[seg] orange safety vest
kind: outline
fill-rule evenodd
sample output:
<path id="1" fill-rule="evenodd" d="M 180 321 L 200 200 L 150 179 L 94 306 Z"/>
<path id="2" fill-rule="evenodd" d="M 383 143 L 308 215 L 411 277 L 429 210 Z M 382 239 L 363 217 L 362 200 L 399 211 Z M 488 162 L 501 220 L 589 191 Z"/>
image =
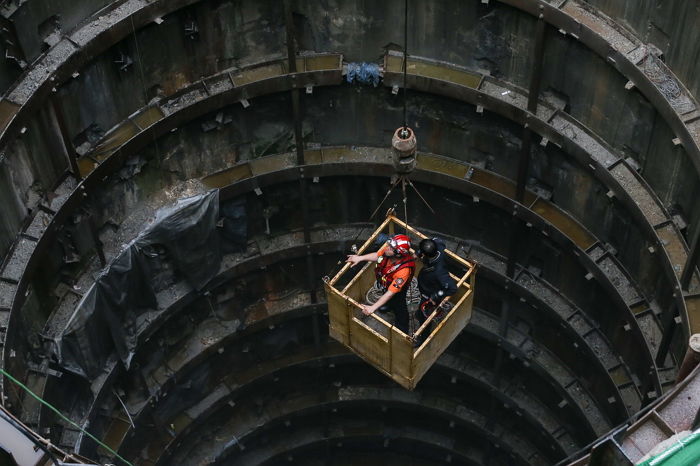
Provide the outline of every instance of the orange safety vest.
<path id="1" fill-rule="evenodd" d="M 411 258 L 398 262 L 394 262 L 382 255 L 379 259 L 375 268 L 375 274 L 377 282 L 380 288 L 387 290 L 389 286 L 394 280 L 394 275 L 400 270 L 407 268 L 411 268 L 411 279 L 415 268 L 415 260 Z"/>

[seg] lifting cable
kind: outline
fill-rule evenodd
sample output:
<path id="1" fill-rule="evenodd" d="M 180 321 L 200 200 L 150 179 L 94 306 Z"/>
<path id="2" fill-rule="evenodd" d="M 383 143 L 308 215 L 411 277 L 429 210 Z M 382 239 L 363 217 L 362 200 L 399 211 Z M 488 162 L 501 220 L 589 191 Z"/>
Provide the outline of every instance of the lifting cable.
<path id="1" fill-rule="evenodd" d="M 403 129 L 406 133 L 408 129 L 407 122 L 407 99 L 406 94 L 407 90 L 407 46 L 408 24 L 408 0 L 405 0 L 404 21 L 404 40 L 403 63 L 403 98 L 404 102 Z"/>
<path id="2" fill-rule="evenodd" d="M 84 434 L 128 466 L 135 466 L 118 454 L 118 453 L 70 419 L 63 414 L 56 408 L 37 395 L 22 383 L 7 372 L 4 369 L 0 368 L 0 374 L 6 377 L 21 388 L 38 401 L 56 414 L 63 420 L 79 430 Z"/>
<path id="3" fill-rule="evenodd" d="M 408 34 L 408 0 L 405 0 L 404 5 L 404 36 L 403 59 L 403 131 L 402 136 L 407 139 L 409 135 L 407 121 L 407 56 Z M 402 197 L 404 208 L 405 234 L 408 235 L 408 221 L 407 206 L 406 183 L 407 176 L 403 175 L 400 177 L 402 192 Z"/>
<path id="4" fill-rule="evenodd" d="M 394 189 L 400 185 L 404 211 L 405 233 L 408 234 L 409 223 L 408 218 L 407 197 L 406 186 L 410 187 L 434 215 L 435 211 L 407 176 L 415 167 L 415 160 L 416 144 L 413 132 L 408 126 L 407 105 L 407 68 L 408 64 L 407 57 L 408 33 L 408 0 L 404 0 L 404 34 L 403 57 L 403 125 L 396 131 L 392 140 L 392 145 L 394 152 L 403 152 L 399 154 L 394 154 L 394 162 L 398 176 L 392 183 L 385 196 L 379 203 L 369 218 L 370 222 L 372 221 Z M 352 241 L 353 248 L 352 252 L 356 254 L 356 241 L 365 229 L 363 226 Z M 337 264 L 341 268 L 344 261 L 341 257 Z M 336 270 L 333 275 L 337 274 Z"/>

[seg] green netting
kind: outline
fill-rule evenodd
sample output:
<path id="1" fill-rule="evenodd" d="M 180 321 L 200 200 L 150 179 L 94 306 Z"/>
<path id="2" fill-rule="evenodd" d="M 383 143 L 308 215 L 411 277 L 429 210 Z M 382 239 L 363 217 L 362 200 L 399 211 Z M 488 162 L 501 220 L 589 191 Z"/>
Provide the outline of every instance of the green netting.
<path id="1" fill-rule="evenodd" d="M 641 463 L 638 463 L 638 466 L 696 466 L 700 465 L 700 431 L 697 431 L 686 437 L 680 440 L 663 452 Z"/>

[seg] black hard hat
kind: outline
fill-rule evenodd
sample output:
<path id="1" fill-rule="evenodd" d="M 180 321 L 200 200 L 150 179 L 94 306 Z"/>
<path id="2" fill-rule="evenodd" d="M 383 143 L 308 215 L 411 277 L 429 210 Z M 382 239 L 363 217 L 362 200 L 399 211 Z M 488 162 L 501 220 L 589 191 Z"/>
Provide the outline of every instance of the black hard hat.
<path id="1" fill-rule="evenodd" d="M 423 239 L 419 244 L 419 254 L 428 258 L 432 258 L 436 256 L 439 251 L 436 242 L 431 239 Z"/>

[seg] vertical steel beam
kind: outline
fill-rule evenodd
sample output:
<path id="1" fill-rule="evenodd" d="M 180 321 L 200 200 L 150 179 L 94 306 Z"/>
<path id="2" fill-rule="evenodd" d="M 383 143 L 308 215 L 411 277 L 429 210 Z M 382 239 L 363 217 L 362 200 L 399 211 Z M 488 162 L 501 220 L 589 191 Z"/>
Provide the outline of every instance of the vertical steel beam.
<path id="1" fill-rule="evenodd" d="M 300 197 L 303 223 L 304 227 L 304 240 L 307 245 L 310 241 L 307 201 L 307 187 L 305 178 L 303 165 L 305 164 L 304 155 L 301 115 L 301 98 L 299 94 L 299 89 L 295 87 L 291 90 L 292 112 L 297 160 L 297 165 L 299 165 L 300 189 Z M 296 63 L 296 46 L 295 31 L 291 6 L 291 0 L 284 0 L 284 6 L 289 73 L 293 75 L 297 72 Z"/>
<path id="2" fill-rule="evenodd" d="M 493 366 L 492 383 L 497 391 L 500 387 L 503 363 L 504 359 L 507 358 L 507 352 L 502 343 L 506 340 L 510 316 L 511 307 L 508 283 L 504 285 L 506 295 L 501 302 L 501 313 L 499 321 L 499 328 L 497 348 Z M 495 417 L 497 408 L 497 401 L 494 397 L 491 401 L 489 419 L 485 426 L 487 430 L 493 430 L 496 421 Z"/>
<path id="3" fill-rule="evenodd" d="M 90 232 L 94 247 L 100 261 L 101 266 L 104 267 L 107 265 L 106 257 L 105 256 L 102 242 L 99 238 L 98 229 L 92 212 L 94 209 L 92 202 L 88 202 L 87 205 L 89 209 L 88 216 L 88 224 Z"/>
<path id="4" fill-rule="evenodd" d="M 294 87 L 291 91 L 292 113 L 294 128 L 294 136 L 296 152 L 296 162 L 299 167 L 299 186 L 304 242 L 307 246 L 306 271 L 307 275 L 307 282 L 311 303 L 315 305 L 318 301 L 316 288 L 318 276 L 310 250 L 310 224 L 308 208 L 308 181 L 304 175 L 305 156 L 302 130 L 301 101 L 300 88 Z M 296 39 L 293 16 L 291 5 L 291 0 L 283 0 L 284 8 L 286 36 L 288 59 L 288 69 L 293 79 L 297 71 L 296 60 Z M 321 351 L 321 333 L 318 313 L 316 312 L 312 317 L 314 343 L 317 351 Z"/>
<path id="5" fill-rule="evenodd" d="M 300 198 L 302 222 L 304 232 L 304 243 L 308 245 L 311 241 L 310 234 L 310 224 L 308 208 L 308 182 L 304 174 L 304 167 L 299 167 L 299 184 Z"/>
<path id="6" fill-rule="evenodd" d="M 291 0 L 284 0 L 283 3 L 284 7 L 285 21 L 286 36 L 288 59 L 289 72 L 293 73 L 297 72 L 296 65 L 296 50 L 295 31 L 293 19 L 293 15 L 291 5 Z"/>
<path id="7" fill-rule="evenodd" d="M 5 59 L 13 59 L 20 70 L 24 70 L 27 66 L 26 55 L 23 48 L 16 31 L 15 22 L 0 15 L 0 35 L 5 41 L 5 45 L 6 49 L 5 54 Z"/>
<path id="8" fill-rule="evenodd" d="M 543 15 L 539 15 L 535 31 L 535 43 L 531 58 L 532 66 L 530 78 L 528 101 L 528 112 L 536 114 L 541 83 L 544 53 L 544 45 L 546 26 Z M 525 190 L 529 168 L 533 134 L 526 122 L 523 129 L 521 151 L 518 167 L 515 198 L 518 203 L 524 203 Z M 511 237 L 508 254 L 506 274 L 511 280 L 514 276 L 517 253 L 521 247 L 524 230 L 522 222 L 514 215 L 511 224 L 510 233 Z"/>
<path id="9" fill-rule="evenodd" d="M 546 28 L 544 16 L 540 13 L 535 30 L 535 43 L 531 58 L 532 68 L 530 78 L 528 101 L 528 112 L 536 114 L 541 83 L 544 52 L 544 43 Z M 524 203 L 525 189 L 530 162 L 530 157 L 532 142 L 532 132 L 526 123 L 523 132 L 520 158 L 518 168 L 516 190 L 516 201 L 520 204 Z M 525 235 L 524 223 L 513 213 L 510 231 L 510 238 L 506 272 L 507 279 L 514 279 L 516 260 Z M 506 351 L 501 346 L 500 341 L 505 340 L 509 323 L 511 307 L 508 297 L 502 301 L 501 314 L 499 325 L 499 350 L 494 363 L 494 386 L 499 387 L 503 361 L 506 356 Z M 508 283 L 504 288 L 508 291 Z"/>
<path id="10" fill-rule="evenodd" d="M 524 197 L 528 171 L 529 170 L 530 158 L 532 143 L 532 132 L 527 124 L 526 124 L 523 130 L 523 134 L 521 147 L 521 151 L 518 168 L 516 191 L 516 201 L 522 204 L 524 201 Z"/>
<path id="11" fill-rule="evenodd" d="M 541 82 L 544 52 L 544 42 L 546 27 L 542 13 L 537 22 L 535 33 L 535 44 L 531 59 L 532 66 L 529 89 L 528 102 L 528 112 L 536 114 Z M 524 202 L 526 181 L 529 169 L 532 140 L 532 132 L 526 123 L 523 129 L 521 150 L 517 174 L 516 193 L 516 201 L 521 204 Z M 507 296 L 502 302 L 501 313 L 499 324 L 499 349 L 494 362 L 494 384 L 497 389 L 500 383 L 503 361 L 506 356 L 506 350 L 500 346 L 506 337 L 510 318 L 511 304 Z M 511 223 L 509 249 L 506 270 L 506 276 L 510 279 L 514 279 L 517 254 L 521 247 L 525 233 L 522 220 L 518 219 L 514 210 Z M 492 406 L 492 417 L 495 413 L 495 406 Z M 509 285 L 505 284 L 506 293 Z"/>
<path id="12" fill-rule="evenodd" d="M 546 25 L 542 13 L 537 22 L 535 34 L 535 44 L 531 58 L 532 68 L 530 78 L 528 101 L 528 111 L 532 114 L 536 114 L 540 88 L 541 86 L 542 72 L 544 53 L 544 44 Z M 532 133 L 527 124 L 526 124 L 523 131 L 522 149 L 519 163 L 516 193 L 516 199 L 519 203 L 523 203 L 526 182 L 529 166 L 532 138 Z"/>
<path id="13" fill-rule="evenodd" d="M 700 225 L 697 224 L 691 244 L 691 250 L 686 261 L 683 271 L 680 278 L 680 283 L 683 290 L 687 292 L 698 261 L 700 258 Z"/>
<path id="14" fill-rule="evenodd" d="M 510 296 L 506 295 L 502 301 L 501 306 L 501 313 L 499 321 L 498 346 L 499 350 L 494 361 L 494 367 L 493 382 L 495 387 L 499 388 L 500 384 L 503 361 L 506 356 L 506 351 L 503 347 L 503 343 L 506 339 L 507 335 L 510 318 L 511 309 Z M 508 285 L 507 283 L 504 287 L 505 293 L 509 294 L 510 293 Z"/>
<path id="15" fill-rule="evenodd" d="M 301 100 L 300 91 L 296 86 L 291 90 L 292 110 L 294 125 L 295 140 L 297 159 L 297 165 L 305 165 L 304 154 L 301 113 Z M 295 32 L 292 9 L 291 8 L 291 0 L 284 0 L 284 5 L 286 32 L 286 36 L 288 59 L 288 69 L 293 79 L 296 72 L 297 72 L 296 59 L 297 54 Z"/>
<path id="16" fill-rule="evenodd" d="M 521 241 L 521 236 L 523 232 L 522 221 L 515 216 L 515 211 L 510 222 L 510 237 L 506 267 L 506 276 L 510 279 L 514 279 L 516 262 L 518 254 L 517 253 L 520 247 Z"/>
<path id="17" fill-rule="evenodd" d="M 662 339 L 658 348 L 655 363 L 657 367 L 664 367 L 664 362 L 667 355 L 677 327 L 676 318 L 678 310 L 674 304 L 673 308 L 663 315 L 662 320 Z"/>
<path id="18" fill-rule="evenodd" d="M 546 29 L 546 23 L 542 14 L 540 14 L 537 22 L 535 34 L 535 46 L 533 51 L 531 75 L 528 98 L 528 111 L 534 114 L 537 109 L 537 105 L 540 91 L 542 74 L 544 51 L 544 44 Z"/>
<path id="19" fill-rule="evenodd" d="M 60 137 L 63 143 L 73 175 L 79 182 L 82 178 L 77 162 L 78 155 L 73 144 L 68 131 L 62 106 L 56 95 L 53 95 L 50 99 L 52 108 L 60 131 Z"/>
<path id="20" fill-rule="evenodd" d="M 297 161 L 297 165 L 305 165 L 304 144 L 302 130 L 301 107 L 301 102 L 300 89 L 295 88 L 291 90 L 292 108 L 294 123 L 294 131 Z"/>
<path id="21" fill-rule="evenodd" d="M 70 163 L 71 171 L 76 180 L 81 181 L 82 177 L 77 162 L 78 155 L 72 142 L 65 121 L 65 115 L 61 104 L 56 95 L 53 95 L 50 99 L 51 106 L 59 128 L 59 135 Z M 84 204 L 87 211 L 87 216 L 88 226 L 93 244 L 95 250 L 100 261 L 101 266 L 105 267 L 107 263 L 102 244 L 99 238 L 98 229 L 93 216 L 94 205 L 90 200 L 86 200 Z M 80 186 L 83 197 L 87 198 L 88 195 L 83 185 Z"/>
<path id="22" fill-rule="evenodd" d="M 641 391 L 641 408 L 645 407 L 659 397 L 663 393 L 654 391 L 652 394 L 653 385 L 654 387 L 655 379 L 654 374 L 657 366 L 652 365 L 649 369 L 645 376 L 644 382 L 642 383 L 640 391 Z"/>

